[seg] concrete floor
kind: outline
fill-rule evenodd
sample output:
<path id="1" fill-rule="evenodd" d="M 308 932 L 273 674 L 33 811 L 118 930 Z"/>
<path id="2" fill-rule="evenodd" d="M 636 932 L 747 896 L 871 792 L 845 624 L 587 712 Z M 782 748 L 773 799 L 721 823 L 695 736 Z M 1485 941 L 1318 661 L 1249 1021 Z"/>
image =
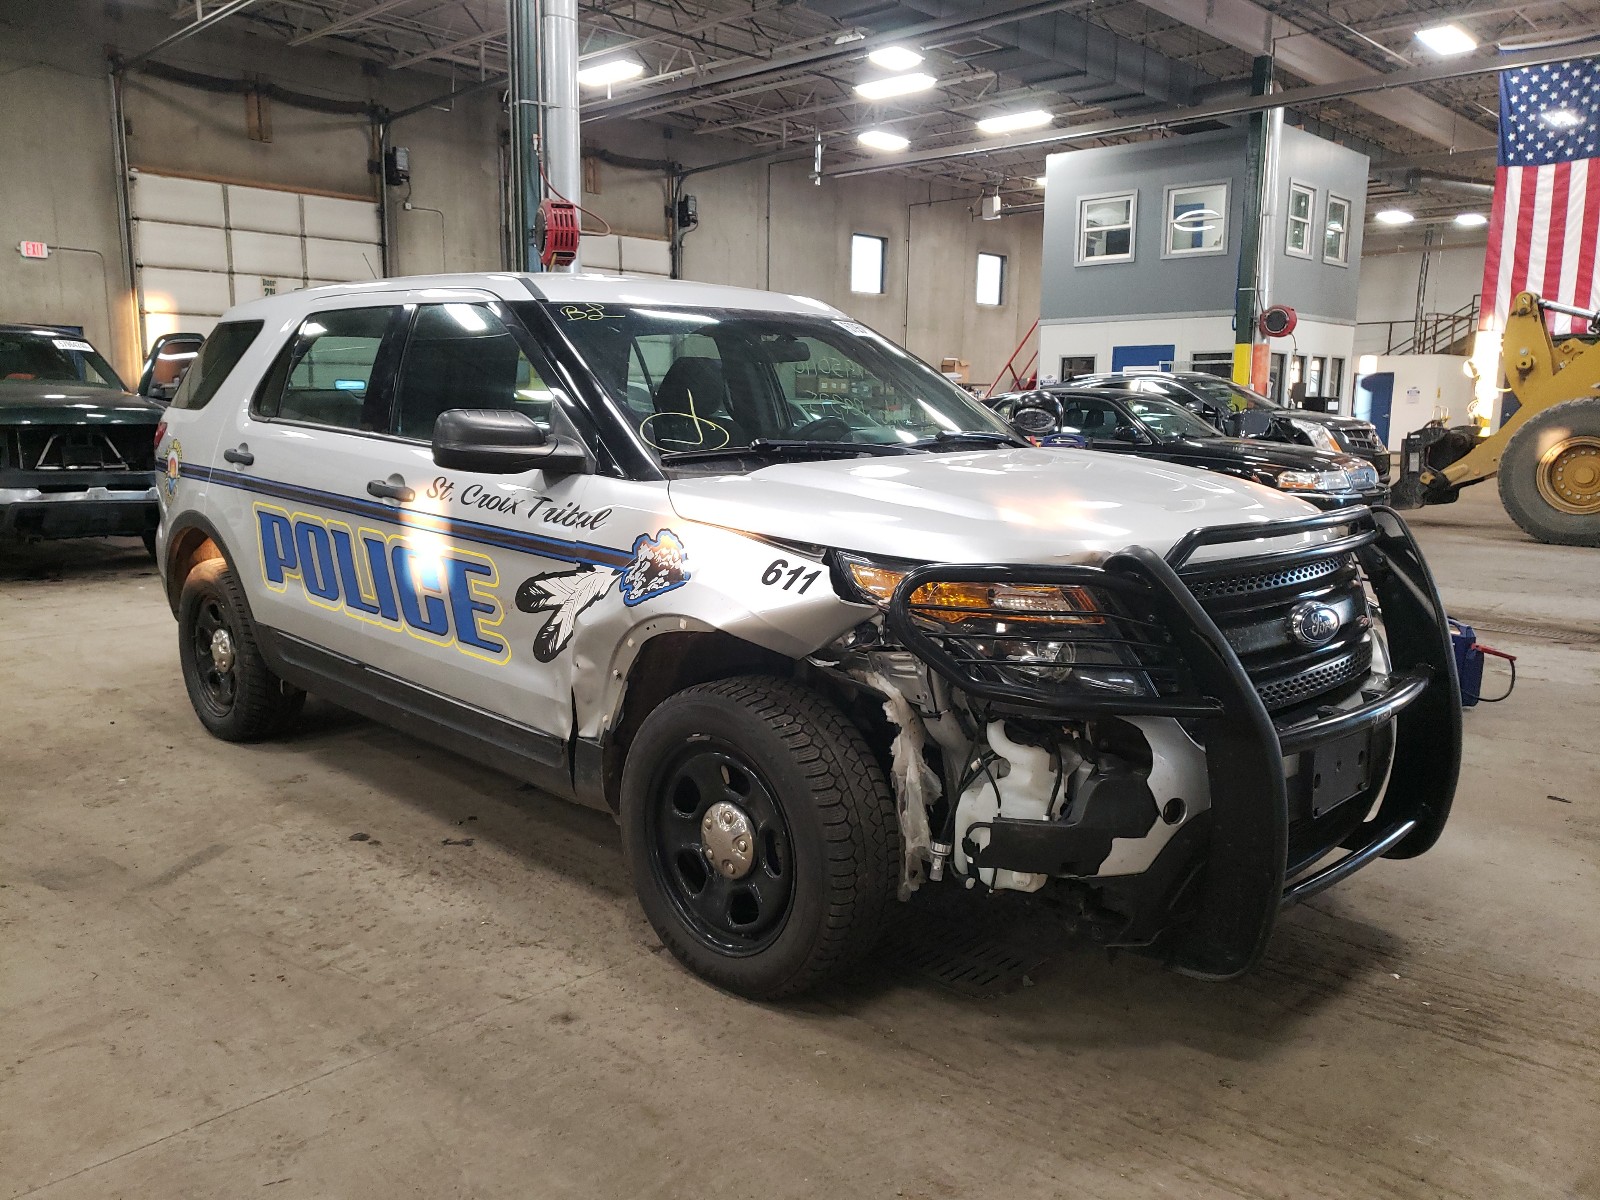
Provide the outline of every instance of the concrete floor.
<path id="1" fill-rule="evenodd" d="M 107 542 L 0 558 L 0 1195 L 53 1197 L 667 1196 L 1600 1197 L 1600 606 L 1600 553 L 1530 544 L 1504 519 L 1490 487 L 1416 521 L 1453 608 L 1525 632 L 1482 637 L 1521 655 L 1522 681 L 1511 703 L 1473 710 L 1458 813 L 1435 852 L 1409 863 L 1380 863 L 1286 916 L 1264 969 L 1230 985 L 1189 982 L 1138 959 L 1061 946 L 1028 986 L 989 1000 L 968 999 L 916 974 L 872 966 L 806 1003 L 761 1008 L 702 986 L 662 952 L 625 886 L 613 824 L 323 705 L 309 706 L 307 728 L 288 743 L 236 748 L 208 739 L 192 716 L 178 676 L 174 625 L 142 553 Z"/>

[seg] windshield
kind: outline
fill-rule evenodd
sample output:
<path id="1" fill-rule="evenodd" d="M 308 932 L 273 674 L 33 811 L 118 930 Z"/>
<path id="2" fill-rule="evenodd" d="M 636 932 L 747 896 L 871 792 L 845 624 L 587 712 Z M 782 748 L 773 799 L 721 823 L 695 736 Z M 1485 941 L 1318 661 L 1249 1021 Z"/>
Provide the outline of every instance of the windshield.
<path id="1" fill-rule="evenodd" d="M 546 302 L 548 312 L 658 457 L 737 450 L 759 443 L 790 442 L 886 448 L 941 448 L 966 433 L 995 444 L 1016 444 L 1013 431 L 946 378 L 865 327 L 846 319 L 740 310 Z"/>
<path id="2" fill-rule="evenodd" d="M 1152 433 L 1160 441 L 1170 441 L 1185 438 L 1215 438 L 1221 436 L 1213 426 L 1178 405 L 1166 400 L 1142 395 L 1134 395 L 1123 400 L 1126 406 Z"/>
<path id="3" fill-rule="evenodd" d="M 0 331 L 0 386 L 11 383 L 64 382 L 123 391 L 123 385 L 110 366 L 89 343 L 71 335 L 29 331 L 23 332 Z"/>
<path id="4" fill-rule="evenodd" d="M 1238 407 L 1246 409 L 1260 409 L 1275 410 L 1282 407 L 1267 397 L 1219 377 L 1189 378 L 1183 380 L 1184 385 L 1207 400 L 1222 407 Z"/>

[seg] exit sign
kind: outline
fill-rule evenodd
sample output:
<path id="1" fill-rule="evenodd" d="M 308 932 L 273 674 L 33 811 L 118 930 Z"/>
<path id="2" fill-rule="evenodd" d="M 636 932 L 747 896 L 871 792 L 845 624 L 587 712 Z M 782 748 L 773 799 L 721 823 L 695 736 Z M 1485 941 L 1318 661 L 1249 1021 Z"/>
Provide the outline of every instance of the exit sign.
<path id="1" fill-rule="evenodd" d="M 29 259 L 45 259 L 49 257 L 50 249 L 47 243 L 40 241 L 21 241 L 19 245 L 19 250 L 22 257 Z"/>

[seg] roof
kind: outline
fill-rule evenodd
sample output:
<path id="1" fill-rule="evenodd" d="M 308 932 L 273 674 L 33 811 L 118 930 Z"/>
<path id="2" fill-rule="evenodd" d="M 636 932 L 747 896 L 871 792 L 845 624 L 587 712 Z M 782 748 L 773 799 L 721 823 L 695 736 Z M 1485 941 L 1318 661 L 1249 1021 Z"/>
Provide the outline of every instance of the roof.
<path id="1" fill-rule="evenodd" d="M 275 319 L 313 311 L 341 298 L 398 292 L 480 292 L 510 301 L 535 299 L 563 303 L 626 303 L 680 307 L 720 308 L 845 317 L 842 311 L 809 297 L 730 286 L 646 276 L 553 272 L 543 273 L 485 272 L 402 277 L 328 285 L 262 298 L 234 307 L 225 319 Z"/>

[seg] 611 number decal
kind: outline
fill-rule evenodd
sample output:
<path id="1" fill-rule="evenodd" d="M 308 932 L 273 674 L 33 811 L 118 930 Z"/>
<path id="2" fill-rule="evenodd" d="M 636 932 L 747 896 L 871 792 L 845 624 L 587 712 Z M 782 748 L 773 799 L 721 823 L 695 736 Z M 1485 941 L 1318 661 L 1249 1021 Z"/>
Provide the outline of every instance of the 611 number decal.
<path id="1" fill-rule="evenodd" d="M 761 575 L 761 583 L 767 586 L 781 586 L 784 591 L 794 590 L 803 595 L 822 573 L 820 569 L 807 570 L 809 564 L 804 563 L 791 567 L 788 560 L 780 558 L 772 562 Z"/>

